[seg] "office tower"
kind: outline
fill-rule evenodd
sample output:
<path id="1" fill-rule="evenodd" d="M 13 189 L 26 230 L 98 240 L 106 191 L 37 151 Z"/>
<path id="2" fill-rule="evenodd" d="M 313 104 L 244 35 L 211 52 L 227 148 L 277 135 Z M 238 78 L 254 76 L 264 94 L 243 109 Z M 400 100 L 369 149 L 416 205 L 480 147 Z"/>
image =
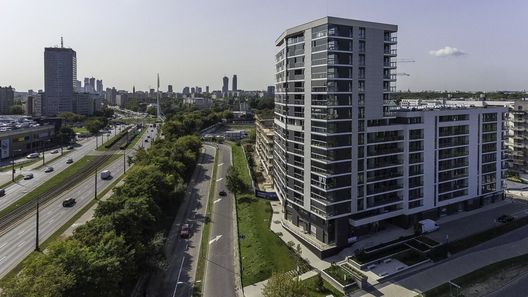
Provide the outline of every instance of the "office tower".
<path id="1" fill-rule="evenodd" d="M 232 78 L 232 91 L 235 92 L 238 90 L 237 87 L 237 76 L 235 73 Z"/>
<path id="2" fill-rule="evenodd" d="M 273 159 L 273 179 L 284 213 L 283 225 L 300 239 L 320 257 L 326 257 L 366 234 L 392 223 L 408 229 L 421 218 L 432 218 L 468 210 L 502 199 L 502 185 L 503 153 L 502 142 L 504 107 L 485 108 L 441 106 L 437 108 L 408 109 L 395 107 L 391 99 L 396 79 L 396 38 L 397 26 L 393 25 L 330 17 L 326 17 L 286 30 L 277 40 L 275 105 Z"/>
<path id="3" fill-rule="evenodd" d="M 93 77 L 88 81 L 90 81 L 91 93 L 94 93 L 96 90 L 96 84 L 95 80 L 96 81 L 94 77 Z"/>
<path id="4" fill-rule="evenodd" d="M 135 86 L 133 86 L 133 92 L 131 93 L 135 94 L 136 93 Z"/>
<path id="5" fill-rule="evenodd" d="M 89 92 L 90 90 L 90 79 L 88 78 L 84 78 L 84 88 L 85 92 Z"/>
<path id="6" fill-rule="evenodd" d="M 223 83 L 222 92 L 224 97 L 227 96 L 228 91 L 229 79 L 227 76 L 224 76 L 223 79 Z"/>
<path id="7" fill-rule="evenodd" d="M 270 97 L 273 97 L 275 94 L 275 86 L 269 86 L 267 87 L 267 91 L 266 95 Z"/>
<path id="8" fill-rule="evenodd" d="M 76 52 L 69 48 L 64 48 L 61 43 L 61 48 L 45 48 L 44 56 L 45 86 L 45 94 L 42 107 L 42 114 L 48 116 L 54 116 L 61 112 L 71 112 L 74 88 L 77 82 L 77 73 Z"/>
<path id="9" fill-rule="evenodd" d="M 195 91 L 195 87 L 191 87 L 191 94 L 195 94 L 196 90 Z"/>
<path id="10" fill-rule="evenodd" d="M 202 88 L 200 87 L 196 87 L 196 92 L 197 94 L 201 94 L 202 92 Z"/>
<path id="11" fill-rule="evenodd" d="M 104 93 L 103 92 L 103 81 L 101 80 L 97 80 L 96 83 L 96 92 L 100 94 Z"/>
<path id="12" fill-rule="evenodd" d="M 168 91 L 169 93 L 173 93 L 173 86 L 172 85 L 168 85 Z"/>
<path id="13" fill-rule="evenodd" d="M 206 86 L 206 93 L 209 94 L 209 86 Z"/>
<path id="14" fill-rule="evenodd" d="M 76 92 L 82 92 L 85 90 L 82 87 L 82 82 L 78 80 L 76 80 L 74 90 Z"/>
<path id="15" fill-rule="evenodd" d="M 120 93 L 116 95 L 116 105 L 123 108 L 127 106 L 126 105 L 128 100 L 128 94 L 126 93 Z"/>
<path id="16" fill-rule="evenodd" d="M 116 99 L 117 91 L 114 86 L 113 88 L 106 88 L 105 97 L 106 102 L 107 100 L 107 104 L 112 105 L 116 105 Z"/>
<path id="17" fill-rule="evenodd" d="M 182 91 L 183 94 L 185 95 L 189 95 L 190 94 L 189 87 L 184 87 Z"/>
<path id="18" fill-rule="evenodd" d="M 11 107 L 14 103 L 14 89 L 10 86 L 8 87 L 0 87 L 0 114 L 9 114 L 9 111 Z"/>

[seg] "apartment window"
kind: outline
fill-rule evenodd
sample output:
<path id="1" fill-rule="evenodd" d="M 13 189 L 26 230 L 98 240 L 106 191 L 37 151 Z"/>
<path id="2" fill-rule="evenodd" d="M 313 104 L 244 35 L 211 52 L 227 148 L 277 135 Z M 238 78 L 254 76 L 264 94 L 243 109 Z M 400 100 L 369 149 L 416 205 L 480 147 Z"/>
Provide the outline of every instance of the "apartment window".
<path id="1" fill-rule="evenodd" d="M 358 105 L 360 106 L 364 106 L 365 102 L 365 94 L 359 94 L 358 97 Z"/>
<path id="2" fill-rule="evenodd" d="M 366 38 L 366 28 L 362 27 L 360 27 L 359 30 L 359 38 L 363 38 L 362 39 Z"/>
<path id="3" fill-rule="evenodd" d="M 364 67 L 360 67 L 358 70 L 358 79 L 365 79 L 365 69 Z"/>
<path id="4" fill-rule="evenodd" d="M 359 51 L 360 53 L 364 53 L 366 50 L 366 42 L 362 40 L 360 40 L 359 43 Z"/>
<path id="5" fill-rule="evenodd" d="M 359 66 L 365 66 L 366 63 L 364 62 L 366 61 L 365 54 L 359 54 Z"/>

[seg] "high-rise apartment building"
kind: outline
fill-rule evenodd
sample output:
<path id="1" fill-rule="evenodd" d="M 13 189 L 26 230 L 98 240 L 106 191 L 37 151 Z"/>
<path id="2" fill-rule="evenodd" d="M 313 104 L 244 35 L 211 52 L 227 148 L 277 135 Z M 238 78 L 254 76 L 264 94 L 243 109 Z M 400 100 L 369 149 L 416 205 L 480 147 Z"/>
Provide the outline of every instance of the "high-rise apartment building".
<path id="1" fill-rule="evenodd" d="M 96 91 L 97 93 L 102 95 L 104 90 L 103 87 L 103 81 L 101 80 L 97 80 L 96 83 Z"/>
<path id="2" fill-rule="evenodd" d="M 206 93 L 209 94 L 209 86 L 206 86 Z"/>
<path id="3" fill-rule="evenodd" d="M 61 112 L 71 112 L 74 89 L 77 82 L 77 67 L 76 52 L 69 48 L 59 47 L 61 48 L 45 48 L 44 54 L 45 94 L 42 106 L 42 114 L 46 116 L 54 116 Z"/>
<path id="4" fill-rule="evenodd" d="M 12 87 L 0 87 L 0 114 L 9 114 L 9 111 L 11 107 L 14 103 L 14 91 Z"/>
<path id="5" fill-rule="evenodd" d="M 227 96 L 228 91 L 229 79 L 227 76 L 224 76 L 223 79 L 223 83 L 222 90 L 223 96 Z"/>
<path id="6" fill-rule="evenodd" d="M 273 166 L 274 185 L 283 206 L 285 227 L 321 257 L 334 253 L 362 235 L 377 230 L 385 224 L 395 224 L 407 229 L 420 219 L 474 209 L 502 198 L 503 138 L 503 119 L 506 109 L 499 107 L 476 108 L 443 106 L 436 108 L 408 109 L 395 107 L 391 97 L 395 90 L 396 72 L 396 38 L 397 26 L 393 25 L 330 17 L 326 17 L 287 30 L 277 39 Z"/>
<path id="7" fill-rule="evenodd" d="M 238 88 L 237 87 L 237 76 L 235 73 L 232 78 L 232 90 L 233 92 L 237 92 Z"/>
<path id="8" fill-rule="evenodd" d="M 168 85 L 168 93 L 173 93 L 173 86 L 172 85 Z"/>

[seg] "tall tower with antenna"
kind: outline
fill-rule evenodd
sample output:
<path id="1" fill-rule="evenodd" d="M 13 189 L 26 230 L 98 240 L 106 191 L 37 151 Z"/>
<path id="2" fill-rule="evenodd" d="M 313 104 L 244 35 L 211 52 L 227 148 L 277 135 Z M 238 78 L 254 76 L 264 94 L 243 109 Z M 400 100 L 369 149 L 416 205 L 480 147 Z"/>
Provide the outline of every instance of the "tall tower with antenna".
<path id="1" fill-rule="evenodd" d="M 160 85 L 159 72 L 157 75 L 157 118 L 160 119 L 161 119 L 160 102 L 160 98 L 159 89 Z"/>

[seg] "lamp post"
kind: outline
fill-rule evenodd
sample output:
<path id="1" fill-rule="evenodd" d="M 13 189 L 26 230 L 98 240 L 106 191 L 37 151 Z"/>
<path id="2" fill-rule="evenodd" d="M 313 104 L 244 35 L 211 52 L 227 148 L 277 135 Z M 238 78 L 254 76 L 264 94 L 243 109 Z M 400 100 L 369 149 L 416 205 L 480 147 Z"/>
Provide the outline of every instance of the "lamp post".
<path id="1" fill-rule="evenodd" d="M 12 182 L 16 181 L 15 180 L 15 157 L 14 152 L 20 152 L 23 150 L 19 149 L 17 150 L 11 150 L 12 158 Z"/>
<path id="2" fill-rule="evenodd" d="M 126 171 L 126 147 L 123 151 L 123 163 L 124 167 L 123 168 L 125 174 Z"/>
<path id="3" fill-rule="evenodd" d="M 95 178 L 94 176 L 95 180 L 95 192 L 94 190 L 95 196 L 95 200 L 97 200 L 97 169 L 98 169 L 96 166 L 95 171 Z"/>
<path id="4" fill-rule="evenodd" d="M 40 250 L 39 247 L 39 207 L 40 203 L 39 196 L 37 196 L 36 207 L 36 230 L 35 234 L 36 238 L 35 247 L 35 251 L 39 251 Z"/>

